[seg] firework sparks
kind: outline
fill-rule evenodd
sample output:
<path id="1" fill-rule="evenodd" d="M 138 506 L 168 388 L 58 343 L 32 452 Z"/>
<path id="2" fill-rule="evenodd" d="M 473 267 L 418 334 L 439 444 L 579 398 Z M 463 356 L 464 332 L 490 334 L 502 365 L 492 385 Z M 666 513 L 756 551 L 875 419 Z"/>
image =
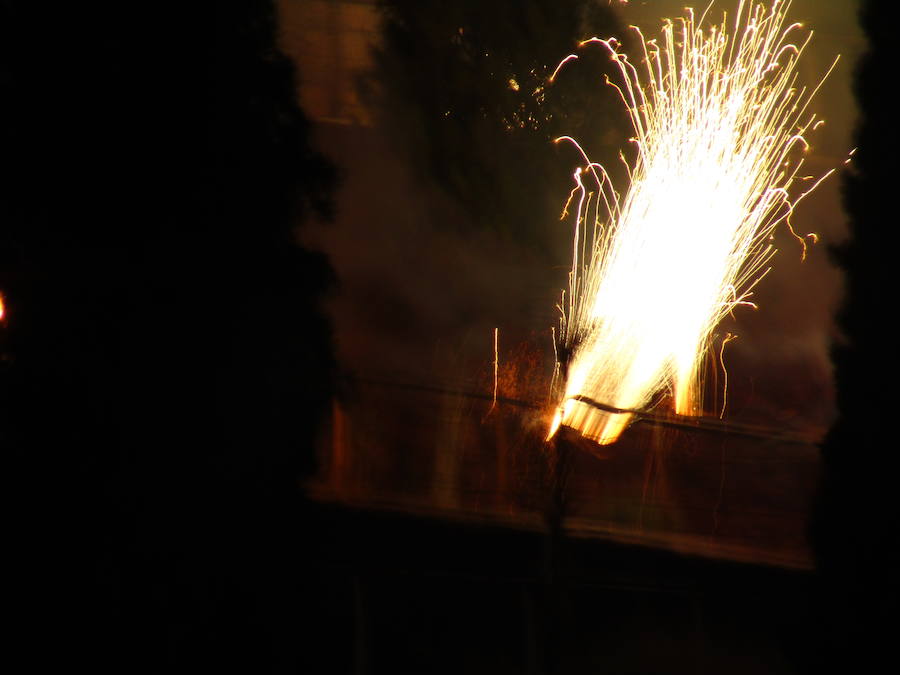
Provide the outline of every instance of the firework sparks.
<path id="1" fill-rule="evenodd" d="M 563 424 L 602 444 L 614 442 L 629 423 L 632 411 L 645 408 L 661 390 L 670 390 L 678 415 L 701 415 L 702 370 L 717 323 L 738 305 L 751 305 L 752 289 L 766 273 L 773 255 L 772 231 L 782 223 L 799 239 L 805 256 L 806 241 L 791 228 L 790 217 L 796 205 L 829 174 L 814 180 L 799 175 L 808 145 L 803 135 L 818 123 L 806 110 L 816 89 L 798 88 L 796 65 L 812 33 L 799 43 L 794 40 L 803 27 L 784 20 L 791 1 L 775 1 L 771 8 L 740 1 L 734 18 L 704 29 L 690 9 L 677 21 L 666 20 L 659 39 L 646 39 L 635 26 L 642 48 L 640 64 L 631 64 L 614 39 L 584 41 L 608 50 L 622 77 L 615 87 L 628 109 L 635 134 L 636 158 L 628 168 L 631 186 L 621 200 L 602 166 L 592 162 L 572 137 L 562 137 L 580 150 L 585 164 L 575 172 L 575 186 L 566 205 L 576 216 L 569 293 L 562 296 L 555 400 L 560 401 L 548 438 Z"/>

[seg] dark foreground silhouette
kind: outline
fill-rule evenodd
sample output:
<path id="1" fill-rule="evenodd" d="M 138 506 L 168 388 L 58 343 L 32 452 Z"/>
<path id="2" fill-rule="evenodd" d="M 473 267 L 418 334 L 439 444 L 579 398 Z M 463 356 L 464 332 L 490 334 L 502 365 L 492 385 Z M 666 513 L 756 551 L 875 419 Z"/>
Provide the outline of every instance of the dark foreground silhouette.
<path id="1" fill-rule="evenodd" d="M 885 104 L 884 93 L 894 65 L 886 3 L 870 0 L 864 3 L 859 16 L 870 45 L 857 70 L 856 93 L 862 116 L 856 135 L 858 150 L 853 159 L 855 170 L 844 181 L 844 203 L 851 225 L 851 241 L 835 251 L 835 258 L 846 271 L 847 295 L 838 321 L 845 338 L 834 350 L 840 418 L 823 445 L 824 474 L 812 532 L 820 573 L 822 613 L 825 618 L 822 634 L 832 666 L 860 672 L 896 667 L 897 657 L 893 644 L 900 607 L 900 585 L 897 580 L 899 507 L 895 489 L 897 461 L 890 423 L 896 404 L 897 361 L 894 347 L 884 344 L 885 300 L 897 285 L 890 275 L 898 239 L 896 229 L 885 225 L 896 216 L 892 197 L 897 145 L 896 111 Z"/>
<path id="2" fill-rule="evenodd" d="M 336 171 L 310 146 L 308 122 L 296 104 L 293 65 L 277 50 L 273 2 L 248 2 L 180 6 L 76 3 L 52 9 L 25 2 L 4 3 L 0 18 L 3 182 L 0 188 L 0 288 L 6 303 L 2 347 L 0 423 L 14 534 L 9 552 L 16 642 L 36 673 L 51 659 L 116 672 L 216 671 L 224 666 L 263 673 L 284 660 L 288 669 L 298 629 L 291 619 L 309 580 L 295 570 L 304 557 L 298 479 L 312 470 L 312 438 L 330 394 L 332 359 L 329 329 L 318 302 L 332 281 L 326 260 L 295 245 L 295 226 L 311 217 L 328 217 Z"/>

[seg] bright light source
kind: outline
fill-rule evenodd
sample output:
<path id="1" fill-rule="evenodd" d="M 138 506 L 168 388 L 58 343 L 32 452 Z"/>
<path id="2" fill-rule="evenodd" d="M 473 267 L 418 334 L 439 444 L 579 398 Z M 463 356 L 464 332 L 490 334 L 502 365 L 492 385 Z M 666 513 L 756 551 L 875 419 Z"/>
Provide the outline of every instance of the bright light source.
<path id="1" fill-rule="evenodd" d="M 795 205 L 832 172 L 815 180 L 798 175 L 808 146 L 803 134 L 817 123 L 805 110 L 815 92 L 797 88 L 796 64 L 812 34 L 798 44 L 791 40 L 802 26 L 784 22 L 791 1 L 776 2 L 770 8 L 740 1 L 735 17 L 704 29 L 690 9 L 677 21 L 666 20 L 659 39 L 646 40 L 637 27 L 643 51 L 635 64 L 620 52 L 616 39 L 584 41 L 605 48 L 617 65 L 622 79 L 615 86 L 628 109 L 634 129 L 637 155 L 629 168 L 630 184 L 623 200 L 615 192 L 602 166 L 591 162 L 574 139 L 562 137 L 580 150 L 586 164 L 577 170 L 567 209 L 575 204 L 576 217 L 569 291 L 560 305 L 558 407 L 548 437 L 563 424 L 602 444 L 614 442 L 630 421 L 629 413 L 614 413 L 588 404 L 586 398 L 619 409 L 641 409 L 662 389 L 671 388 L 677 414 L 701 415 L 701 371 L 717 323 L 738 305 L 749 305 L 753 287 L 765 275 L 774 252 L 772 232 L 782 222 L 794 233 L 789 220 Z"/>

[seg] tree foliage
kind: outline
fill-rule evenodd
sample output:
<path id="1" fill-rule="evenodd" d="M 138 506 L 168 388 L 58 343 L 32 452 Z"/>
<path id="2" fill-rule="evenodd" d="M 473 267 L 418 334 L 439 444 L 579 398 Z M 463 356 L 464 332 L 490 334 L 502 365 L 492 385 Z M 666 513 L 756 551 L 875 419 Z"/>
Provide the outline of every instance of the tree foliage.
<path id="1" fill-rule="evenodd" d="M 369 94 L 377 101 L 383 125 L 389 129 L 397 145 L 407 152 L 415 168 L 433 180 L 462 206 L 472 225 L 493 229 L 515 236 L 532 235 L 557 217 L 578 158 L 574 152 L 559 152 L 552 141 L 560 135 L 573 135 L 594 158 L 608 165 L 618 165 L 617 154 L 629 136 L 626 118 L 615 90 L 605 85 L 604 74 L 612 72 L 608 55 L 598 46 L 577 49 L 580 40 L 594 36 L 623 36 L 624 30 L 606 4 L 587 0 L 544 0 L 483 2 L 471 0 L 449 3 L 385 0 L 382 5 L 384 29 L 383 43 L 376 53 L 376 69 Z M 561 60 L 577 50 L 581 59 L 568 65 L 551 85 L 548 80 Z"/>
<path id="2" fill-rule="evenodd" d="M 325 258 L 297 246 L 296 229 L 305 218 L 329 215 L 336 170 L 312 145 L 310 124 L 297 104 L 293 66 L 278 49 L 275 7 L 270 0 L 183 5 L 69 4 L 51 11 L 29 2 L 4 3 L 0 12 L 0 85 L 3 95 L 0 161 L 5 179 L 0 185 L 0 288 L 8 309 L 0 331 L 0 439 L 14 483 L 13 566 L 17 589 L 12 611 L 22 629 L 23 659 L 45 658 L 51 650 L 111 672 L 155 672 L 182 669 L 271 670 L 266 660 L 299 658 L 272 636 L 298 630 L 293 609 L 303 602 L 295 576 L 303 558 L 296 536 L 301 502 L 297 479 L 311 471 L 317 423 L 328 409 L 333 365 L 330 329 L 319 303 L 333 276 Z"/>

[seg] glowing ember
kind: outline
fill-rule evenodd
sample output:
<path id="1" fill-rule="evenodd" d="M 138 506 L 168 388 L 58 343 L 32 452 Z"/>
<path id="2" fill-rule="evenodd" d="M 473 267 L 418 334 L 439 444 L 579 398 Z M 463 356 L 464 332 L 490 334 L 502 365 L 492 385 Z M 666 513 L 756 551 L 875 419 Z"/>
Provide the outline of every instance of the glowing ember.
<path id="1" fill-rule="evenodd" d="M 615 85 L 630 113 L 638 154 L 630 170 L 630 188 L 621 202 L 602 167 L 583 154 L 586 165 L 575 172 L 576 185 L 566 206 L 577 205 L 570 288 L 563 297 L 558 345 L 557 398 L 560 402 L 548 438 L 563 424 L 602 444 L 614 442 L 629 422 L 631 410 L 647 407 L 654 395 L 668 387 L 674 397 L 677 414 L 700 415 L 701 370 L 717 323 L 738 305 L 749 305 L 753 286 L 764 276 L 774 252 L 771 233 L 781 223 L 789 225 L 792 208 L 829 174 L 819 178 L 797 196 L 800 170 L 808 146 L 802 135 L 817 122 L 805 112 L 815 91 L 796 90 L 796 64 L 812 33 L 800 45 L 790 42 L 801 24 L 784 25 L 790 1 L 774 3 L 771 9 L 740 1 L 730 35 L 727 16 L 721 24 L 702 30 L 691 9 L 677 22 L 666 20 L 659 40 L 646 40 L 636 27 L 643 49 L 640 65 L 630 63 L 615 40 L 587 39 L 607 49 L 620 70 L 621 84 Z"/>

